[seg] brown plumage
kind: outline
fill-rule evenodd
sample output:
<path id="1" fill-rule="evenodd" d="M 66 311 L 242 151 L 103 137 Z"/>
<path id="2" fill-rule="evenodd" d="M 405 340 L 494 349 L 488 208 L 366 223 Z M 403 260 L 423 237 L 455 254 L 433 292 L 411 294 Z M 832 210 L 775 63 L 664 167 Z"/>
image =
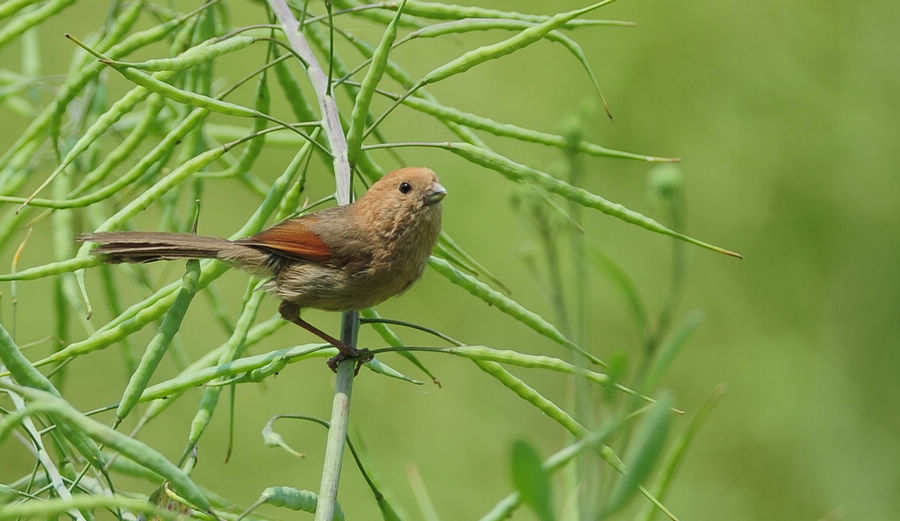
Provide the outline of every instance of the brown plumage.
<path id="1" fill-rule="evenodd" d="M 277 224 L 255 235 L 234 241 L 183 233 L 149 232 L 101 232 L 84 234 L 78 240 L 101 243 L 92 253 L 103 255 L 108 262 L 147 262 L 185 258 L 215 258 L 259 275 L 271 277 L 265 287 L 282 301 L 280 311 L 284 317 L 311 331 L 340 349 L 343 359 L 358 356 L 359 352 L 343 344 L 299 318 L 300 308 L 307 307 L 336 311 L 357 310 L 375 305 L 408 289 L 422 274 L 441 228 L 441 201 L 446 193 L 434 172 L 426 168 L 410 167 L 391 172 L 377 182 L 358 200 L 350 205 L 330 208 Z M 334 368 L 338 359 L 329 363 Z"/>

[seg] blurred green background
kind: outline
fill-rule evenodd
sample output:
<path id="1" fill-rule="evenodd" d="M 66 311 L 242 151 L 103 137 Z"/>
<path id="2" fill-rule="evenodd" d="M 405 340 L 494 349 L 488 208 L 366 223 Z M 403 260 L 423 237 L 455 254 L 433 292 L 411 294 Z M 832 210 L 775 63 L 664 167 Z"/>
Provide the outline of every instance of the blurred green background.
<path id="1" fill-rule="evenodd" d="M 586 50 L 616 119 L 609 121 L 597 110 L 588 130 L 590 140 L 612 148 L 682 158 L 686 184 L 688 234 L 743 253 L 743 262 L 694 248 L 677 317 L 701 308 L 706 318 L 665 379 L 679 406 L 693 413 L 719 382 L 729 390 L 694 442 L 666 504 L 684 520 L 827 519 L 900 519 L 900 349 L 900 226 L 897 111 L 900 106 L 900 13 L 895 2 L 729 2 L 616 2 L 593 16 L 636 21 L 635 28 L 600 27 L 572 33 Z M 351 430 L 362 439 L 383 481 L 418 518 L 406 474 L 415 465 L 444 519 L 476 519 L 510 490 L 508 465 L 511 441 L 526 436 L 547 455 L 567 443 L 560 428 L 461 359 L 425 358 L 444 386 L 414 387 L 363 372 L 355 387 Z M 292 412 L 328 416 L 333 376 L 318 363 L 296 364 L 266 385 L 238 387 L 235 449 L 230 462 L 224 465 L 228 420 L 222 406 L 202 443 L 196 476 L 205 486 L 248 505 L 264 487 L 281 484 L 316 490 L 325 432 L 308 426 L 282 425 L 285 437 L 309 457 L 296 463 L 261 443 L 260 428 L 271 415 Z M 508 285 L 518 301 L 548 317 L 555 316 L 546 295 L 523 261 L 535 248 L 531 224 L 511 209 L 511 183 L 438 150 L 405 150 L 404 160 L 436 169 L 450 193 L 445 202 L 445 230 Z M 444 103 L 500 120 L 553 131 L 594 92 L 577 63 L 556 44 L 542 43 L 431 88 Z M 431 272 L 406 295 L 381 306 L 381 314 L 428 325 L 469 343 L 562 356 L 560 349 Z M 671 240 L 595 213 L 585 213 L 585 237 L 629 271 L 653 311 L 658 310 L 668 282 Z M 616 352 L 636 354 L 640 344 L 622 299 L 596 270 L 589 279 L 592 351 L 605 358 Z M 585 157 L 584 188 L 656 217 L 647 195 L 648 163 Z M 110 351 L 84 357 L 70 364 L 66 396 L 84 410 L 106 404 L 127 382 L 120 359 Z M 83 34 L 93 28 L 102 6 L 84 2 L 46 25 L 41 34 L 45 75 L 63 74 L 72 49 L 61 33 Z M 255 209 L 255 199 L 224 183 L 204 199 L 201 233 L 230 234 Z M 50 281 L 20 282 L 14 328 L 20 344 L 47 336 Z M 504 37 L 505 33 L 409 43 L 397 56 L 419 75 L 465 50 Z M 179 454 L 200 393 L 194 392 L 175 404 L 164 420 L 148 426 L 143 438 L 172 458 Z M 199 296 L 186 319 L 181 341 L 192 355 L 218 345 L 226 338 Z M 447 132 L 432 123 L 423 126 L 411 111 L 398 110 L 383 127 L 391 140 L 447 140 Z M 518 160 L 551 171 L 561 158 L 560 151 L 489 138 L 490 145 Z M 360 520 L 375 512 L 361 477 L 347 467 L 340 498 L 348 514 Z M 49 228 L 45 221 L 22 254 L 21 267 L 49 262 Z M 532 372 L 516 371 L 550 397 L 565 402 L 569 388 L 563 378 Z M 538 13 L 575 8 L 580 2 L 497 1 L 489 7 Z M 0 148 L 5 150 L 27 123 L 1 108 Z M 221 280 L 235 314 L 247 277 L 234 271 Z M 255 352 L 312 341 L 285 327 Z M 0 468 L 29 471 L 31 456 L 0 450 Z M 266 153 L 272 170 L 258 174 L 270 180 L 283 168 L 292 152 L 278 148 Z M 19 47 L 13 44 L 0 53 L 1 66 L 19 71 Z M 180 276 L 181 266 L 155 267 L 160 285 Z M 310 311 L 310 320 L 334 331 L 338 316 Z M 0 318 L 8 328 L 14 319 L 6 283 Z M 327 193 L 331 179 L 323 174 L 310 181 L 313 193 Z M 234 11 L 258 14 L 258 8 L 234 2 Z M 370 36 L 371 24 L 351 22 L 350 27 Z M 157 378 L 173 374 L 175 365 L 168 360 Z M 405 333 L 410 343 L 434 343 L 427 338 Z M 0 262 L 7 272 L 12 252 L 3 250 Z M 368 331 L 362 339 L 381 346 L 380 340 Z M 127 304 L 141 296 L 133 291 L 122 296 Z M 270 298 L 261 317 L 276 311 Z M 382 165 L 394 167 L 389 155 L 380 155 Z M 48 153 L 41 174 L 53 169 Z M 138 345 L 153 332 L 135 336 Z"/>

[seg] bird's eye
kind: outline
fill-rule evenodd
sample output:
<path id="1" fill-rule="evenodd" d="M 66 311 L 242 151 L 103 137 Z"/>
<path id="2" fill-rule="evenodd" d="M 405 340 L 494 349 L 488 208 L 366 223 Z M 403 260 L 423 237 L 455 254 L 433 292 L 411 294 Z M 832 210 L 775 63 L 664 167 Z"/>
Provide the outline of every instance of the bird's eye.
<path id="1" fill-rule="evenodd" d="M 399 191 L 404 194 L 405 194 L 409 193 L 412 189 L 412 187 L 410 183 L 403 181 L 399 186 Z"/>

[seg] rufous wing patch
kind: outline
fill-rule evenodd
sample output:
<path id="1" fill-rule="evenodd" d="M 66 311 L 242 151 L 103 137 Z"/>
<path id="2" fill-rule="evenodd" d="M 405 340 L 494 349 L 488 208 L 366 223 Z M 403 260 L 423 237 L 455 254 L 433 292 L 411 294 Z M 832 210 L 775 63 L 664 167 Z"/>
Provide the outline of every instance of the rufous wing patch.
<path id="1" fill-rule="evenodd" d="M 309 228 L 310 224 L 316 222 L 318 218 L 310 216 L 285 221 L 250 237 L 236 241 L 240 244 L 262 248 L 288 257 L 317 262 L 325 262 L 331 259 L 331 249 L 320 236 Z"/>

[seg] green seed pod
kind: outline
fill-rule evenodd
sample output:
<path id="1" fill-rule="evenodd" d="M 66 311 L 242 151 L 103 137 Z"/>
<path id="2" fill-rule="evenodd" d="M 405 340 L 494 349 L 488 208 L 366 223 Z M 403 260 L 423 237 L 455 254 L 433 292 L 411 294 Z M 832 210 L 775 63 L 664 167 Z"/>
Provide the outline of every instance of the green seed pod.
<path id="1" fill-rule="evenodd" d="M 213 38 L 187 49 L 175 57 L 153 59 L 142 62 L 114 62 L 115 65 L 150 71 L 176 71 L 188 69 L 216 58 L 245 48 L 260 39 L 249 36 L 235 36 L 224 40 Z"/>
<path id="2" fill-rule="evenodd" d="M 603 362 L 585 351 L 566 338 L 559 330 L 540 316 L 533 312 L 528 310 L 520 304 L 469 275 L 457 269 L 445 260 L 432 256 L 429 260 L 429 266 L 455 284 L 465 289 L 471 294 L 511 316 L 544 336 L 564 346 L 580 353 L 594 363 L 603 365 Z"/>
<path id="3" fill-rule="evenodd" d="M 167 311 L 157 334 L 150 342 L 136 370 L 132 375 L 125 390 L 116 412 L 117 417 L 121 420 L 126 417 L 136 404 L 180 327 L 191 301 L 197 290 L 200 274 L 199 261 L 190 259 L 187 263 L 187 270 L 182 280 L 181 287 L 168 311 Z"/>
<path id="4" fill-rule="evenodd" d="M 389 55 L 397 35 L 398 23 L 407 0 L 402 0 L 393 19 L 385 29 L 380 42 L 373 55 L 369 69 L 362 82 L 353 107 L 351 115 L 350 127 L 347 133 L 348 156 L 349 162 L 354 163 L 359 152 L 369 112 L 369 107 L 376 88 L 385 71 Z"/>
<path id="5" fill-rule="evenodd" d="M 453 152 L 467 160 L 498 172 L 515 181 L 528 181 L 539 185 L 572 201 L 587 207 L 593 208 L 624 221 L 658 233 L 670 236 L 704 248 L 731 256 L 741 258 L 740 254 L 690 237 L 670 229 L 650 218 L 617 203 L 612 202 L 579 187 L 573 186 L 548 174 L 515 162 L 496 153 L 464 143 L 452 143 L 447 146 Z"/>

